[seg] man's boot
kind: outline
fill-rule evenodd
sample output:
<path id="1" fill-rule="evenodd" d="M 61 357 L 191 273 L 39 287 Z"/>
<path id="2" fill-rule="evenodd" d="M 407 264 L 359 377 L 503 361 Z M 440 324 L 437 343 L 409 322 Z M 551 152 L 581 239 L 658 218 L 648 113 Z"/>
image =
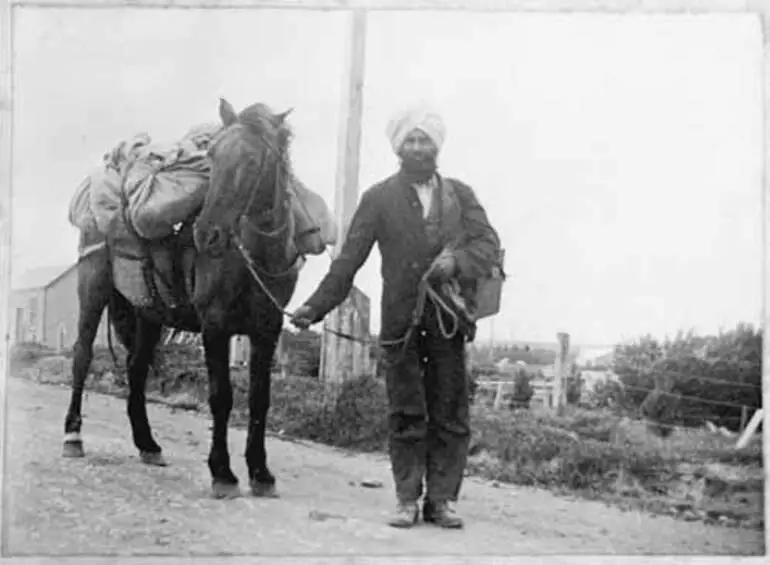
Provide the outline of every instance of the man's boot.
<path id="1" fill-rule="evenodd" d="M 423 520 L 428 523 L 432 523 L 443 528 L 451 528 L 456 529 L 463 528 L 464 524 L 462 518 L 457 515 L 456 511 L 448 501 L 435 502 L 426 500 L 423 506 Z"/>
<path id="2" fill-rule="evenodd" d="M 416 502 L 399 502 L 396 510 L 393 515 L 389 518 L 388 523 L 390 526 L 400 528 L 410 528 L 416 524 L 419 516 L 419 509 Z"/>

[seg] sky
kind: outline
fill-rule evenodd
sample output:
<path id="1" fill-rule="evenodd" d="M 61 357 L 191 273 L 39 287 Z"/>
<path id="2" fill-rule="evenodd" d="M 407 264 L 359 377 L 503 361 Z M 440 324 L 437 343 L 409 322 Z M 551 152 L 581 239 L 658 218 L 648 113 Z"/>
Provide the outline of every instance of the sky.
<path id="1" fill-rule="evenodd" d="M 682 330 L 713 332 L 744 322 L 758 323 L 761 315 L 762 43 L 759 22 L 751 15 L 690 16 L 425 13 L 374 12 L 368 19 L 359 187 L 361 191 L 394 172 L 398 164 L 384 132 L 388 118 L 406 104 L 426 100 L 443 114 L 448 134 L 439 159 L 440 172 L 471 184 L 503 241 L 508 275 L 500 314 L 479 324 L 478 341 L 554 341 L 556 332 L 569 331 L 573 343 L 611 344 L 649 333 L 661 337 Z M 115 143 L 143 130 L 159 141 L 174 141 L 196 123 L 217 120 L 218 97 L 225 96 L 237 109 L 261 101 L 279 111 L 293 107 L 290 121 L 295 133 L 291 156 L 298 176 L 333 208 L 348 15 L 344 13 L 253 10 L 126 10 L 21 9 L 15 19 L 13 231 L 14 277 L 32 267 L 68 264 L 76 259 L 77 231 L 67 221 L 68 205 L 76 187 Z M 354 282 L 372 298 L 372 331 L 379 330 L 380 258 L 376 247 Z M 310 257 L 289 308 L 295 308 L 311 294 L 330 264 L 328 257 Z"/>

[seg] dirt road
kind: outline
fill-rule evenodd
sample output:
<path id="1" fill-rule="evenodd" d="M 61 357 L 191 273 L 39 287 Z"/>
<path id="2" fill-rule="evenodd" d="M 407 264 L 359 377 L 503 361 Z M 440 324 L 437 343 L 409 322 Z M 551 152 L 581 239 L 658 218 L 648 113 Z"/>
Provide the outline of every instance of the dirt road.
<path id="1" fill-rule="evenodd" d="M 527 488 L 499 488 L 476 480 L 467 481 L 460 507 L 468 523 L 464 531 L 443 531 L 425 524 L 405 532 L 384 525 L 384 514 L 393 506 L 392 489 L 387 460 L 376 456 L 345 454 L 332 448 L 273 439 L 269 441 L 269 461 L 278 479 L 279 499 L 258 499 L 247 496 L 225 502 L 208 498 L 209 478 L 206 463 L 210 422 L 204 415 L 176 412 L 155 404 L 148 407 L 152 427 L 171 467 L 153 468 L 142 465 L 132 444 L 123 400 L 90 393 L 84 405 L 84 437 L 87 456 L 83 459 L 61 458 L 62 420 L 68 401 L 68 389 L 9 378 L 8 382 L 9 407 L 5 521 L 7 555 L 54 554 L 263 554 L 325 555 L 338 554 L 398 555 L 551 554 L 762 554 L 763 532 L 718 527 L 623 511 L 597 503 L 559 498 L 545 492 Z M 243 459 L 244 431 L 230 431 L 231 456 L 245 494 L 246 471 Z M 359 486 L 362 479 L 380 479 L 385 488 L 372 489 Z"/>

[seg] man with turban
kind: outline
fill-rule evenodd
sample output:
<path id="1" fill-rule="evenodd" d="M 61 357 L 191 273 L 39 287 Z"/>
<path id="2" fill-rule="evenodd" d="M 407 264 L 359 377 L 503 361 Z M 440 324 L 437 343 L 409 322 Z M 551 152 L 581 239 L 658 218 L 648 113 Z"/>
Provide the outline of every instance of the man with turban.
<path id="1" fill-rule="evenodd" d="M 424 274 L 433 288 L 441 289 L 448 281 L 467 289 L 497 266 L 500 242 L 473 190 L 461 181 L 441 176 L 437 171 L 437 157 L 445 138 L 445 126 L 440 116 L 426 108 L 416 108 L 397 115 L 389 124 L 386 133 L 400 161 L 399 171 L 363 192 L 340 253 L 314 293 L 291 317 L 296 327 L 305 328 L 320 321 L 347 297 L 357 271 L 365 263 L 376 241 L 382 257 L 381 338 L 384 350 L 383 362 L 389 406 L 389 449 L 398 505 L 388 524 L 395 527 L 410 527 L 418 521 L 422 495 L 423 520 L 448 528 L 462 528 L 463 522 L 455 509 L 465 469 L 470 435 L 469 406 L 469 379 L 466 373 L 465 341 L 473 338 L 473 322 L 448 339 L 442 329 L 451 331 L 452 321 L 432 300 L 426 300 L 419 319 L 412 321 Z M 385 343 L 398 341 L 406 335 L 409 339 L 403 343 Z"/>

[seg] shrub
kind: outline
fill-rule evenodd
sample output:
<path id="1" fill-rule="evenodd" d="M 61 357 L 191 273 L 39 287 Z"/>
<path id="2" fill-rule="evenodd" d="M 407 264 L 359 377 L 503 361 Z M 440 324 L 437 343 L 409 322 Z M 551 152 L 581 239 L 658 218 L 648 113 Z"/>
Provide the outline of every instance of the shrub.
<path id="1" fill-rule="evenodd" d="M 10 355 L 10 370 L 13 372 L 32 366 L 40 359 L 57 354 L 55 350 L 40 344 L 23 342 L 16 344 L 11 348 Z"/>
<path id="2" fill-rule="evenodd" d="M 320 368 L 321 335 L 311 330 L 302 330 L 296 333 L 285 331 L 283 333 L 284 346 L 288 357 L 288 362 L 287 373 L 293 375 L 318 377 Z"/>
<path id="3" fill-rule="evenodd" d="M 278 427 L 290 435 L 339 447 L 352 448 L 362 451 L 378 451 L 384 449 L 387 439 L 387 404 L 384 383 L 368 374 L 344 383 L 340 391 L 338 401 L 331 410 L 324 403 L 324 386 L 316 381 L 311 384 L 305 382 L 298 388 L 299 379 L 285 379 L 292 384 L 283 382 L 280 389 L 276 388 L 273 394 L 273 410 L 270 417 L 274 427 Z"/>
<path id="4" fill-rule="evenodd" d="M 740 427 L 742 405 L 753 411 L 761 406 L 761 385 L 762 331 L 741 323 L 735 329 L 715 336 L 698 337 L 693 332 L 680 334 L 662 343 L 648 336 L 634 343 L 616 348 L 614 371 L 620 378 L 625 388 L 625 407 L 630 410 L 641 409 L 644 414 L 657 422 L 697 427 L 707 420 L 735 431 Z"/>
<path id="5" fill-rule="evenodd" d="M 531 400 L 534 395 L 534 389 L 531 385 L 531 377 L 525 370 L 518 370 L 514 377 L 514 389 L 509 406 L 514 409 L 519 408 L 529 408 Z"/>
<path id="6" fill-rule="evenodd" d="M 567 377 L 566 382 L 566 403 L 575 405 L 579 403 L 581 399 L 583 390 L 583 382 L 580 371 L 573 366 L 572 374 Z"/>
<path id="7" fill-rule="evenodd" d="M 616 409 L 621 407 L 625 404 L 624 396 L 624 392 L 622 384 L 606 376 L 604 379 L 597 381 L 592 389 L 588 390 L 583 400 L 585 407 L 593 409 Z"/>

